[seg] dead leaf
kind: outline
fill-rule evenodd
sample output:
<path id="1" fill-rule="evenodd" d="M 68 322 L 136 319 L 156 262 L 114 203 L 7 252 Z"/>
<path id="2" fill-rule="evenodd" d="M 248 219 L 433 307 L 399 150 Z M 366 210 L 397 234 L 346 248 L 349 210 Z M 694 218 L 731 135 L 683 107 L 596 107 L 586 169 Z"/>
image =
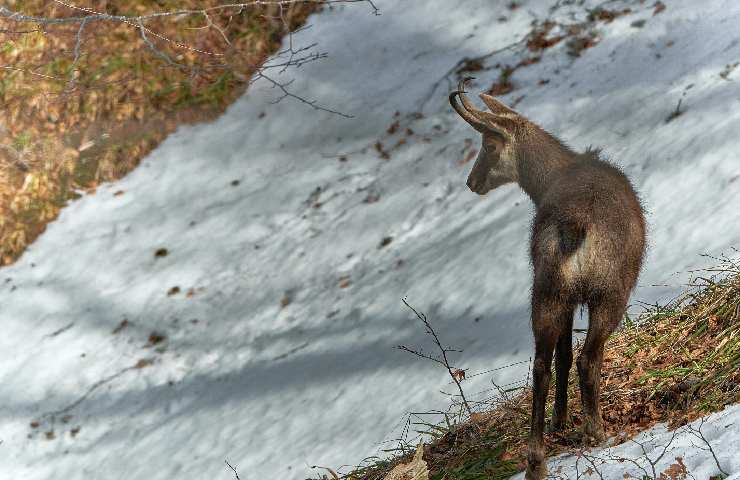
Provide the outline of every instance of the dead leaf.
<path id="1" fill-rule="evenodd" d="M 400 464 L 396 466 L 385 476 L 383 480 L 429 480 L 427 463 L 423 460 L 424 446 L 423 442 L 420 442 L 413 458 L 408 464 Z"/>
<path id="2" fill-rule="evenodd" d="M 451 370 L 453 377 L 454 377 L 459 381 L 463 381 L 466 377 L 465 370 L 459 369 L 453 369 Z"/>
<path id="3" fill-rule="evenodd" d="M 151 346 L 156 345 L 163 342 L 165 339 L 166 341 L 166 336 L 157 332 L 152 332 L 148 338 L 147 345 L 147 346 Z"/>
<path id="4" fill-rule="evenodd" d="M 112 331 L 113 334 L 117 334 L 121 332 L 123 329 L 127 327 L 129 323 L 127 319 L 123 319 L 119 325 Z"/>
<path id="5" fill-rule="evenodd" d="M 291 295 L 287 292 L 286 292 L 282 298 L 281 297 L 280 304 L 281 308 L 284 308 L 288 306 L 292 301 Z"/>
<path id="6" fill-rule="evenodd" d="M 485 422 L 486 418 L 482 413 L 476 412 L 472 412 L 470 416 L 470 421 L 474 423 L 481 423 Z"/>
<path id="7" fill-rule="evenodd" d="M 328 467 L 318 466 L 313 466 L 311 468 L 313 469 L 317 468 L 327 470 L 334 480 L 340 480 L 340 478 L 336 472 L 332 469 Z"/>
<path id="8" fill-rule="evenodd" d="M 152 365 L 153 363 L 154 362 L 150 359 L 139 359 L 133 367 L 133 368 L 138 369 L 142 369 Z"/>

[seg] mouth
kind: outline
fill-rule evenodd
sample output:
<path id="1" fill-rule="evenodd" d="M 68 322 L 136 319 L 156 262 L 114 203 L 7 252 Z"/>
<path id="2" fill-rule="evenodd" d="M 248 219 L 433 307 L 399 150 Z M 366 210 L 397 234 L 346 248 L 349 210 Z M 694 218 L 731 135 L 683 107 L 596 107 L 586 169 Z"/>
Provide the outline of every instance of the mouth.
<path id="1" fill-rule="evenodd" d="M 468 185 L 469 189 L 474 193 L 481 196 L 486 194 L 491 189 L 480 188 L 482 187 Z"/>

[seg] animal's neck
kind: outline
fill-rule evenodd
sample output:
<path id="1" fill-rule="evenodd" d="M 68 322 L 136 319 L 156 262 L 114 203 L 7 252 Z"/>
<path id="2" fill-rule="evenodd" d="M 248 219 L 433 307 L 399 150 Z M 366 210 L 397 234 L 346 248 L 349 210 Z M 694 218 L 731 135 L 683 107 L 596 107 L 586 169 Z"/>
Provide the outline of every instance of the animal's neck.
<path id="1" fill-rule="evenodd" d="M 577 154 L 561 143 L 555 138 L 544 132 L 540 132 L 542 136 L 534 142 L 526 143 L 531 147 L 526 147 L 520 152 L 521 156 L 518 161 L 519 186 L 529 195 L 538 209 L 544 195 L 558 171 L 566 167 L 576 161 Z"/>

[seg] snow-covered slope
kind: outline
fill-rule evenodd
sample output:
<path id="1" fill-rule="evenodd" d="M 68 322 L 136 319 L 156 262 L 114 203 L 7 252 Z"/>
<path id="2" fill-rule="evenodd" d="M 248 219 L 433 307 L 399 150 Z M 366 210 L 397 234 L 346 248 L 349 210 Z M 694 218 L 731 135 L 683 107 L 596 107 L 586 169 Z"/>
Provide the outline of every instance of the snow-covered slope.
<path id="1" fill-rule="evenodd" d="M 522 378 L 531 349 L 528 315 L 529 269 L 526 250 L 531 203 L 512 185 L 481 199 L 464 187 L 474 133 L 447 105 L 448 73 L 461 58 L 485 54 L 523 38 L 535 17 L 544 20 L 554 2 L 531 1 L 514 10 L 483 0 L 375 0 L 383 15 L 375 16 L 366 4 L 338 6 L 310 19 L 313 27 L 293 39 L 306 45 L 318 40 L 330 58 L 283 74 L 295 92 L 355 116 L 350 120 L 289 101 L 269 104 L 280 93 L 259 83 L 214 123 L 178 129 L 127 178 L 72 203 L 14 266 L 0 270 L 0 440 L 0 470 L 4 479 L 113 479 L 230 478 L 224 459 L 237 466 L 243 478 L 300 479 L 311 474 L 306 465 L 358 462 L 397 430 L 405 412 L 445 408 L 447 381 L 442 370 L 392 347 L 429 344 L 401 297 L 428 315 L 447 344 L 465 349 L 455 364 L 476 373 L 522 360 L 526 363 L 472 378 L 466 386 L 471 395 Z M 740 243 L 740 172 L 736 132 L 740 131 L 740 70 L 719 75 L 740 58 L 740 4 L 731 0 L 701 3 L 682 0 L 654 16 L 652 6 L 634 1 L 633 13 L 598 25 L 603 40 L 574 60 L 562 43 L 544 53 L 540 62 L 515 72 L 516 91 L 504 97 L 521 111 L 577 148 L 600 144 L 634 181 L 649 213 L 650 251 L 633 301 L 653 303 L 679 292 L 682 272 L 706 264 L 700 253 L 719 254 Z M 516 63 L 526 56 L 522 43 L 489 58 L 486 65 Z M 478 71 L 472 88 L 487 89 L 500 75 L 494 70 Z M 584 17 L 585 6 L 560 6 L 553 18 Z M 665 123 L 680 98 L 685 113 Z M 630 24 L 644 18 L 642 29 Z"/>
<path id="2" fill-rule="evenodd" d="M 672 478 L 686 478 L 703 479 L 722 478 L 721 473 L 729 474 L 728 479 L 740 479 L 740 405 L 736 405 L 674 430 L 667 430 L 665 425 L 659 425 L 618 446 L 590 449 L 574 454 L 562 455 L 548 461 L 548 470 L 551 477 L 562 479 L 599 478 L 614 479 Z M 524 473 L 513 476 L 511 480 L 524 480 Z"/>

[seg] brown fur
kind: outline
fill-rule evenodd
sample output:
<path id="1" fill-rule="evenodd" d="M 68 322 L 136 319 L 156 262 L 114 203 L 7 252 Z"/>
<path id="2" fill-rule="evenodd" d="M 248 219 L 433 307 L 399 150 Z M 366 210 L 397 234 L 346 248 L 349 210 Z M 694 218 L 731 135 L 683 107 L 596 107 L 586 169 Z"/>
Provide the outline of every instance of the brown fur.
<path id="1" fill-rule="evenodd" d="M 467 182 L 472 191 L 482 195 L 504 183 L 517 182 L 537 206 L 530 241 L 530 253 L 534 271 L 532 294 L 532 325 L 535 343 L 535 359 L 533 367 L 533 400 L 526 479 L 542 479 L 545 475 L 543 439 L 545 402 L 551 379 L 551 366 L 554 355 L 556 370 L 556 398 L 551 428 L 560 430 L 567 420 L 567 383 L 572 361 L 572 330 L 573 314 L 577 305 L 586 304 L 589 310 L 589 328 L 577 365 L 584 417 L 584 434 L 600 443 L 605 437 L 599 407 L 599 386 L 604 344 L 623 316 L 630 293 L 636 283 L 645 250 L 645 226 L 643 212 L 637 196 L 628 179 L 618 168 L 600 159 L 599 151 L 591 150 L 578 154 L 529 120 L 487 95 L 480 94 L 491 112 L 476 110 L 463 94 L 464 80 L 449 99 L 457 112 L 482 134 L 481 150 Z M 456 101 L 457 96 L 463 102 L 462 108 Z"/>

